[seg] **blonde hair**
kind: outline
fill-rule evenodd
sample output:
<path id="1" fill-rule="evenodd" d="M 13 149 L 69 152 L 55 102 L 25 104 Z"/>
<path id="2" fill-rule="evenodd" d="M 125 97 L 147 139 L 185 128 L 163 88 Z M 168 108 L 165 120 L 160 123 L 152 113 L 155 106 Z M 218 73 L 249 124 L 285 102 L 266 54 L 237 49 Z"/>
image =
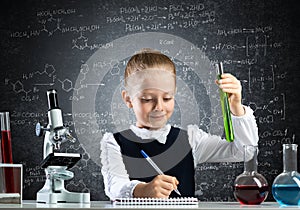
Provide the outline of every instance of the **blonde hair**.
<path id="1" fill-rule="evenodd" d="M 127 79 L 128 77 L 136 72 L 144 70 L 150 68 L 158 68 L 160 69 L 165 67 L 166 71 L 171 71 L 175 76 L 176 74 L 176 70 L 175 65 L 169 57 L 163 54 L 159 51 L 148 48 L 143 48 L 138 52 L 130 58 L 126 66 L 124 76 L 125 82 L 125 86 L 127 86 Z"/>

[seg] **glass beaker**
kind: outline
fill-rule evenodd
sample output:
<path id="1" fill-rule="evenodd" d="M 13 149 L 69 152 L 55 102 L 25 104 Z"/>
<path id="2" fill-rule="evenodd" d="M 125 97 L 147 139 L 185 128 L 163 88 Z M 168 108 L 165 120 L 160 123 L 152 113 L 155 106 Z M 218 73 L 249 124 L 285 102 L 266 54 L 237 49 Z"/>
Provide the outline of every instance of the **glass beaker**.
<path id="1" fill-rule="evenodd" d="M 272 190 L 273 196 L 278 203 L 282 205 L 300 205 L 300 175 L 297 171 L 297 144 L 283 144 L 283 172 L 276 177 L 273 182 L 272 186 Z"/>
<path id="2" fill-rule="evenodd" d="M 269 188 L 267 181 L 264 176 L 257 172 L 257 160 L 258 146 L 246 145 L 244 147 L 244 169 L 243 173 L 237 176 L 234 182 L 234 198 L 242 204 L 254 205 L 262 203 L 268 196 Z"/>

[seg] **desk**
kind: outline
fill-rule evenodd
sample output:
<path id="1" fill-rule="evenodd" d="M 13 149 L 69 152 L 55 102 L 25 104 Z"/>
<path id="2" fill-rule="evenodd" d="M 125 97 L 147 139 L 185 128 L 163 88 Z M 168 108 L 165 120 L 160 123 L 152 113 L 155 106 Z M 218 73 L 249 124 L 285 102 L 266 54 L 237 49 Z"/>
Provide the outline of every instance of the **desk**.
<path id="1" fill-rule="evenodd" d="M 271 210 L 282 209 L 300 209 L 300 206 L 281 206 L 275 202 L 265 202 L 260 205 L 241 205 L 236 202 L 199 202 L 198 206 L 196 205 L 184 205 L 186 206 L 180 205 L 127 205 L 129 206 L 121 205 L 113 205 L 108 201 L 93 201 L 89 204 L 84 204 L 72 203 L 66 204 L 62 203 L 58 204 L 41 204 L 34 201 L 23 201 L 23 204 L 0 204 L 0 209 L 17 210 L 23 209 L 24 210 L 38 210 L 36 209 L 43 210 L 51 209 L 62 210 L 68 209 L 77 210 L 84 210 L 88 209 L 99 210 L 115 209 L 113 210 L 134 209 L 141 209 L 145 210 L 150 209 L 173 209 L 177 210 L 184 209 L 199 210 L 197 209 L 204 210 L 208 210 L 231 209 L 237 209 L 258 210 L 268 210 L 273 209 Z"/>

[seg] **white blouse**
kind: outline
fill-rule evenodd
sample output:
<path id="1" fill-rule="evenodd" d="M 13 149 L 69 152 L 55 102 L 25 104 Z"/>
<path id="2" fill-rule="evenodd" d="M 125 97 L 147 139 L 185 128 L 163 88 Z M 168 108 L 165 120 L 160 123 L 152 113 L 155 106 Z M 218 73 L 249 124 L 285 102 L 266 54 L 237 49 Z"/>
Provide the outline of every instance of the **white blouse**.
<path id="1" fill-rule="evenodd" d="M 236 116 L 232 115 L 232 120 L 235 139 L 231 144 L 219 136 L 207 133 L 202 130 L 196 125 L 191 125 L 187 126 L 188 139 L 191 147 L 194 159 L 194 166 L 196 167 L 198 163 L 211 162 L 236 162 L 243 161 L 243 145 L 257 145 L 259 141 L 257 124 L 251 108 L 245 106 L 245 115 L 241 116 Z M 118 197 L 133 197 L 133 191 L 136 185 L 141 182 L 137 180 L 130 180 L 124 164 L 119 146 L 112 133 L 105 133 L 100 143 L 101 155 L 100 155 L 102 166 L 101 171 L 103 176 L 106 195 L 112 200 Z M 164 128 L 157 130 L 149 130 L 131 125 L 130 128 L 136 135 L 143 139 L 157 139 L 158 142 L 164 144 L 167 136 L 172 126 L 168 124 Z"/>

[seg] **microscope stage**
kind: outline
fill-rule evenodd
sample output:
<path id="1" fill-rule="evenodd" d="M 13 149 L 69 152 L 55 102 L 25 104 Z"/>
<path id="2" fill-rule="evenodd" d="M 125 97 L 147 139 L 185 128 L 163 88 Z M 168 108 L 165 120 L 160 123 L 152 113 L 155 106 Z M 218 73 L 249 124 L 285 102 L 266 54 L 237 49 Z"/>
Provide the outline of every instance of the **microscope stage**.
<path id="1" fill-rule="evenodd" d="M 81 158 L 81 154 L 73 153 L 51 153 L 42 161 L 41 166 L 42 168 L 46 168 L 49 166 L 67 166 L 67 170 L 68 168 L 72 168 Z"/>

